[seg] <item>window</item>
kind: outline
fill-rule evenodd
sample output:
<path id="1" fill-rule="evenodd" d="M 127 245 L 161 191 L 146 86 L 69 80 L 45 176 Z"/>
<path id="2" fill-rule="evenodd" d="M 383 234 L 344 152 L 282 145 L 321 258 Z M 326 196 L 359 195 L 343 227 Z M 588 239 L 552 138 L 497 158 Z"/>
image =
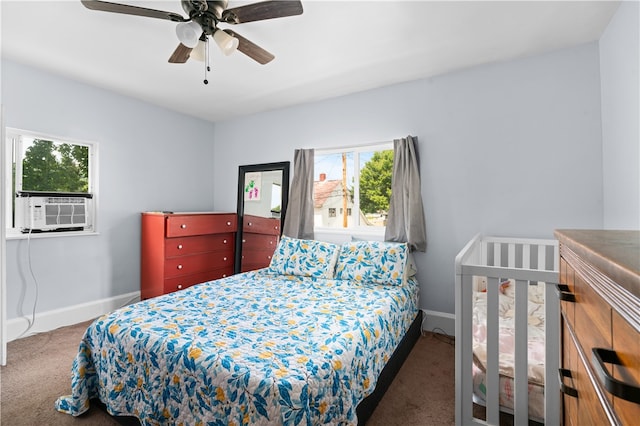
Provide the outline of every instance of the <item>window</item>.
<path id="1" fill-rule="evenodd" d="M 8 235 L 15 235 L 29 231 L 77 231 L 93 232 L 95 221 L 95 199 L 96 191 L 95 182 L 96 144 L 92 143 L 72 141 L 9 128 L 6 131 L 6 171 L 7 175 L 5 192 L 6 196 Z"/>
<path id="2" fill-rule="evenodd" d="M 391 188 L 391 178 L 393 166 L 393 151 L 392 142 L 381 144 L 371 145 L 354 148 L 327 150 L 316 150 L 314 157 L 314 220 L 316 228 L 355 229 L 383 230 L 386 224 Z"/>

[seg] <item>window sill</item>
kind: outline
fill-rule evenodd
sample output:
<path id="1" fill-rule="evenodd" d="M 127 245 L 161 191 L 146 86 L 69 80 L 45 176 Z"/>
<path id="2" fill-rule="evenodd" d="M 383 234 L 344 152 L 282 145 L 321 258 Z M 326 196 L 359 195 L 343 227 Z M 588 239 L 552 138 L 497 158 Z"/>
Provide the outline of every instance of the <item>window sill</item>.
<path id="1" fill-rule="evenodd" d="M 6 234 L 6 240 L 38 239 L 45 238 L 69 237 L 88 236 L 95 236 L 100 234 L 96 231 L 74 231 L 52 232 L 41 232 L 23 233 L 15 229 L 7 229 Z"/>
<path id="2" fill-rule="evenodd" d="M 373 230 L 369 228 L 347 228 L 347 229 L 324 227 L 316 227 L 314 230 L 315 238 L 319 240 L 324 240 L 336 243 L 343 243 L 351 241 L 352 237 L 355 237 L 363 240 L 380 241 L 384 240 L 385 229 L 383 228 Z"/>

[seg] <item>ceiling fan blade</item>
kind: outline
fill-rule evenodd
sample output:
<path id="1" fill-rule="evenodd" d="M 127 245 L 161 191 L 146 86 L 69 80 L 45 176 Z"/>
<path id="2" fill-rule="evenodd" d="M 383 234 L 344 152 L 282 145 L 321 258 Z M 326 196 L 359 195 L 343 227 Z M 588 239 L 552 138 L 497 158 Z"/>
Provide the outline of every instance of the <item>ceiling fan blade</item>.
<path id="1" fill-rule="evenodd" d="M 231 30 L 226 29 L 222 31 L 238 39 L 239 43 L 237 49 L 238 50 L 251 58 L 261 64 L 265 64 L 269 62 L 275 58 L 274 55 L 245 38 L 241 36 L 237 33 Z"/>
<path id="2" fill-rule="evenodd" d="M 234 8 L 226 9 L 222 15 L 222 21 L 232 24 L 236 24 L 262 20 L 298 15 L 303 14 L 303 8 L 300 0 L 269 0 L 261 2 L 242 6 Z"/>
<path id="3" fill-rule="evenodd" d="M 155 18 L 168 20 L 176 22 L 186 22 L 190 20 L 180 15 L 175 13 L 140 7 L 122 4 L 96 0 L 81 0 L 82 4 L 87 8 L 93 10 L 124 14 Z"/>
<path id="4" fill-rule="evenodd" d="M 175 50 L 169 59 L 168 63 L 185 63 L 189 59 L 192 49 L 192 48 L 187 47 L 180 43 Z"/>

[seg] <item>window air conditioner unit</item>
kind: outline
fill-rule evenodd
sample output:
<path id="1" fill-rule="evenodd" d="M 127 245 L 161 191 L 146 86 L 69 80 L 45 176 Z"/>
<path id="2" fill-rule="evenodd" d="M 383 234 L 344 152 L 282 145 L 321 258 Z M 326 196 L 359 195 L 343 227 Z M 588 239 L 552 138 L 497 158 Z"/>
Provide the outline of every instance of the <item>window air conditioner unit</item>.
<path id="1" fill-rule="evenodd" d="M 21 219 L 20 228 L 22 233 L 31 232 L 58 231 L 81 230 L 90 225 L 91 219 L 91 202 L 92 194 L 84 193 L 63 193 L 28 191 L 20 191 L 16 200 L 16 219 Z"/>

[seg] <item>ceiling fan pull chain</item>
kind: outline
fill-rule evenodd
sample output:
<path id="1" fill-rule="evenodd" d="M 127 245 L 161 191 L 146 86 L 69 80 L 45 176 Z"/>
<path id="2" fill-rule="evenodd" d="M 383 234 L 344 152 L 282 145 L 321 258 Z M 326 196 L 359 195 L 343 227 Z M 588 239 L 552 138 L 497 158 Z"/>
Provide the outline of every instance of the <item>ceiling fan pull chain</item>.
<path id="1" fill-rule="evenodd" d="M 210 67 L 209 48 L 209 38 L 207 37 L 205 41 L 205 73 L 204 84 L 207 85 L 208 83 L 207 76 L 207 72 L 210 71 Z"/>

